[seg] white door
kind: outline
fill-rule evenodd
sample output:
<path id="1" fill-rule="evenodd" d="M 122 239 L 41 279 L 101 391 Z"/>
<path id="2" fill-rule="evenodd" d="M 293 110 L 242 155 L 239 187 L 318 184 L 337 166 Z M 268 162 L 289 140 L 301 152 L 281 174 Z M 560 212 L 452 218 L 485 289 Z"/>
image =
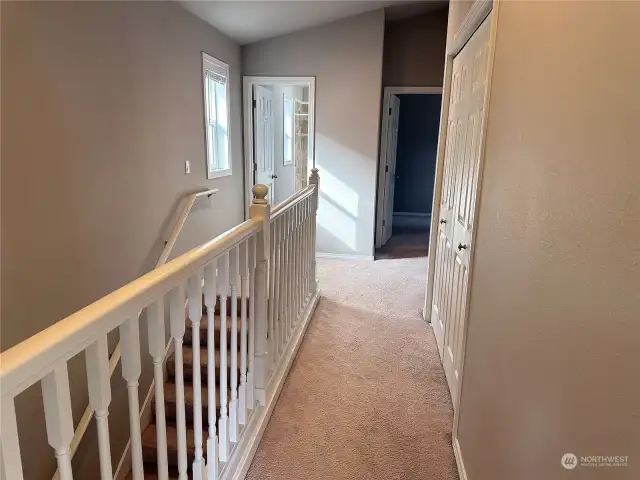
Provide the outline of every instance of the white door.
<path id="1" fill-rule="evenodd" d="M 454 58 L 444 168 L 443 186 L 438 239 L 435 264 L 433 306 L 433 324 L 453 402 L 457 403 L 461 381 L 462 353 L 464 345 L 467 293 L 469 276 L 469 255 L 474 224 L 476 191 L 477 191 L 486 80 L 486 68 L 488 59 L 490 15 L 474 34 L 458 55 Z"/>
<path id="2" fill-rule="evenodd" d="M 267 186 L 269 190 L 268 199 L 270 204 L 274 205 L 274 190 L 275 184 L 274 180 L 276 177 L 274 169 L 275 143 L 274 129 L 273 98 L 273 93 L 266 88 L 256 85 L 253 92 L 254 98 L 254 110 L 253 114 L 254 122 L 254 151 L 255 163 L 254 168 L 255 172 L 254 179 L 254 184 L 263 184 Z"/>
<path id="3" fill-rule="evenodd" d="M 391 95 L 389 112 L 386 151 L 385 160 L 386 158 L 385 174 L 384 205 L 382 228 L 382 245 L 386 244 L 392 235 L 394 194 L 395 187 L 397 147 L 400 107 L 400 101 L 399 97 L 395 95 Z"/>

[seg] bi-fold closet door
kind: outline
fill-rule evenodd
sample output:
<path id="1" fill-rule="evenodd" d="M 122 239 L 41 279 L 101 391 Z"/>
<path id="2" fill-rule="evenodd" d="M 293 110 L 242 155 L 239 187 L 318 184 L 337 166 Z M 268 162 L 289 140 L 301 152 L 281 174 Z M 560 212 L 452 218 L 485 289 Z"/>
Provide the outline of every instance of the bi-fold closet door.
<path id="1" fill-rule="evenodd" d="M 469 255 L 475 218 L 476 192 L 477 191 L 483 126 L 491 15 L 489 15 L 453 60 L 450 100 L 449 104 L 442 184 L 442 192 L 440 205 L 432 300 L 431 319 L 454 405 L 457 403 L 461 381 L 462 353 L 464 341 L 467 293 L 469 281 Z"/>

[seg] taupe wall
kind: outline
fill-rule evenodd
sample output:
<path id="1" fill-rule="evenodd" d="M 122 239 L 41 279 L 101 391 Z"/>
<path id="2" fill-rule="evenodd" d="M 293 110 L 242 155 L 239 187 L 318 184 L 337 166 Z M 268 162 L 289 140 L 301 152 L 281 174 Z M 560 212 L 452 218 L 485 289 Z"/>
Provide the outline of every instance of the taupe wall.
<path id="1" fill-rule="evenodd" d="M 503 2 L 500 7 L 485 164 L 480 205 L 460 413 L 459 438 L 469 480 L 500 479 L 536 480 L 541 479 L 635 479 L 640 478 L 640 203 L 640 123 L 640 59 L 629 52 L 638 50 L 637 27 L 640 23 L 640 4 L 636 2 Z M 561 468 L 560 457 L 568 452 L 578 455 L 629 455 L 627 468 L 578 468 L 570 472 Z"/>
<path id="2" fill-rule="evenodd" d="M 442 86 L 447 32 L 447 8 L 442 9 L 399 21 L 387 22 L 385 29 L 383 73 L 383 86 L 426 86 L 435 87 Z"/>
<path id="3" fill-rule="evenodd" d="M 316 76 L 316 126 L 315 149 L 316 165 L 320 171 L 321 182 L 317 246 L 319 252 L 371 256 L 373 252 L 376 174 L 377 165 L 384 27 L 384 12 L 380 10 L 370 13 L 243 47 L 243 75 Z"/>
<path id="4" fill-rule="evenodd" d="M 177 246 L 178 254 L 237 224 L 243 217 L 242 176 L 240 47 L 175 3 L 137 2 L 2 2 L 2 108 L 2 350 L 6 349 L 151 269 L 162 248 L 161 234 L 175 215 L 179 200 L 188 193 L 207 188 L 220 188 L 220 193 L 196 207 Z M 206 181 L 202 103 L 201 50 L 230 63 L 231 73 L 233 177 Z M 39 389 L 33 388 L 23 395 L 18 403 L 26 479 L 51 478 L 55 465 L 46 443 Z M 128 434 L 126 419 L 126 394 L 116 388 L 110 421 L 114 459 L 118 458 Z M 83 358 L 71 363 L 74 417 L 78 420 L 87 403 Z M 97 478 L 93 456 L 97 450 L 91 445 L 83 473 L 79 478 Z M 148 392 L 148 369 L 140 388 L 141 398 Z M 184 175 L 184 160 L 191 160 L 192 174 Z M 117 371 L 113 383 L 121 386 Z"/>

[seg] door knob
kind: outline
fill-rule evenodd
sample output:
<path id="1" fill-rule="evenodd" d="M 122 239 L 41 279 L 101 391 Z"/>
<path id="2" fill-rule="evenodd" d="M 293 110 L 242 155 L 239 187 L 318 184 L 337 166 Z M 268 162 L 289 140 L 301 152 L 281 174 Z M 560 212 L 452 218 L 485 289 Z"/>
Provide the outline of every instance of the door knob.
<path id="1" fill-rule="evenodd" d="M 447 222 L 446 220 L 442 219 L 440 220 L 440 224 L 446 224 Z"/>
<path id="2" fill-rule="evenodd" d="M 273 174 L 271 176 L 272 179 L 277 179 L 278 177 L 277 175 Z"/>
<path id="3" fill-rule="evenodd" d="M 466 245 L 464 245 L 460 243 L 457 248 L 459 249 L 457 250 L 465 250 L 469 247 Z"/>

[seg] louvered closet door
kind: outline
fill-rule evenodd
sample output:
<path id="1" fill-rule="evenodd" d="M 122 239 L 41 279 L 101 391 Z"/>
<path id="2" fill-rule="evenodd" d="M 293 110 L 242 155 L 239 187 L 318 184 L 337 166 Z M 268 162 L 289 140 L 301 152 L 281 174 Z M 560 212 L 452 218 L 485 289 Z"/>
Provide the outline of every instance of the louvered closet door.
<path id="1" fill-rule="evenodd" d="M 464 340 L 469 260 L 475 213 L 475 203 L 478 181 L 481 140 L 489 43 L 490 15 L 478 29 L 453 61 L 452 89 L 449 112 L 447 142 L 445 153 L 442 204 L 434 281 L 433 325 L 453 401 L 456 406 L 461 380 L 462 354 Z"/>

